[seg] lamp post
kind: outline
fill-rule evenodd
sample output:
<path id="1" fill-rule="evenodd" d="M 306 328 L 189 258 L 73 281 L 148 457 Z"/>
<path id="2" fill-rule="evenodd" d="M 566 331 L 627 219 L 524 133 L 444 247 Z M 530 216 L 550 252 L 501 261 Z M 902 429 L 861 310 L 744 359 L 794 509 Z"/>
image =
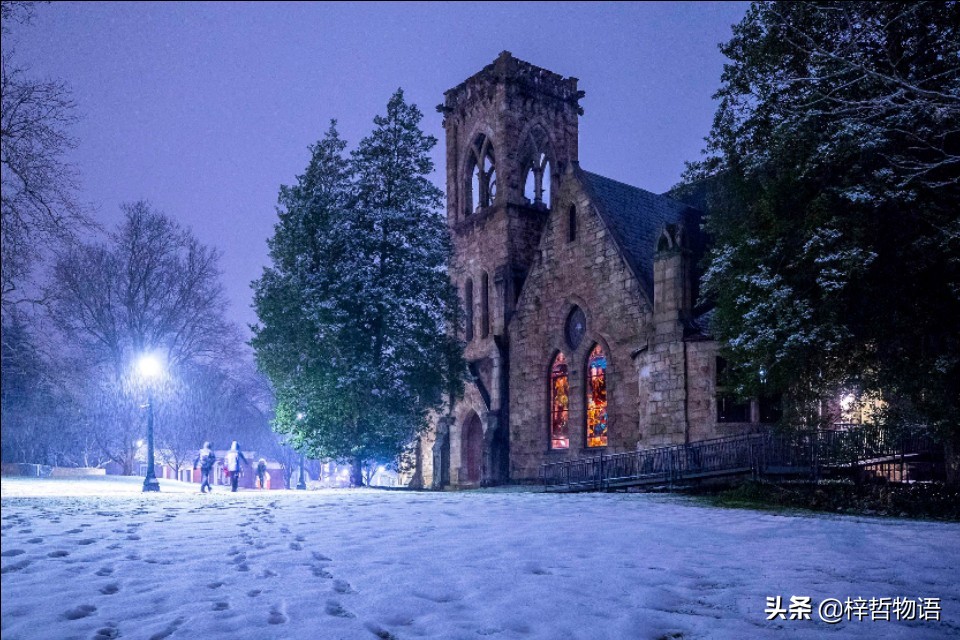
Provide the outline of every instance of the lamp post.
<path id="1" fill-rule="evenodd" d="M 304 468 L 305 460 L 303 452 L 301 450 L 300 454 L 299 475 L 299 479 L 296 488 L 298 490 L 306 490 L 306 485 L 304 472 Z M 298 412 L 296 416 L 297 421 L 300 422 L 304 418 L 304 414 L 302 412 Z"/>
<path id="2" fill-rule="evenodd" d="M 147 390 L 147 467 L 142 490 L 144 492 L 160 492 L 159 483 L 155 475 L 154 455 L 153 408 L 152 386 L 151 380 L 159 377 L 162 372 L 162 366 L 154 356 L 146 355 L 141 357 L 138 363 L 138 369 L 141 375 L 146 382 Z"/>

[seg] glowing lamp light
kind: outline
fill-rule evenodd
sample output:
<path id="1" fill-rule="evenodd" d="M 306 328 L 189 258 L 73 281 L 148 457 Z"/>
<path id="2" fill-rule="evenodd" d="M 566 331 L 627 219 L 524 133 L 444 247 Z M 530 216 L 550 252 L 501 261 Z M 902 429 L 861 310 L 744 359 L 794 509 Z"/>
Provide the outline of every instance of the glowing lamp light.
<path id="1" fill-rule="evenodd" d="M 162 366 L 159 360 L 154 355 L 144 355 L 139 359 L 137 367 L 141 375 L 147 378 L 156 378 L 160 376 L 162 372 Z"/>
<path id="2" fill-rule="evenodd" d="M 853 405 L 855 401 L 855 396 L 851 393 L 847 393 L 841 397 L 840 402 L 841 409 L 844 411 L 850 410 Z"/>
<path id="3" fill-rule="evenodd" d="M 147 384 L 147 406 L 147 467 L 144 478 L 143 492 L 157 492 L 161 489 L 155 474 L 154 463 L 154 411 L 151 384 Z M 163 366 L 158 358 L 151 354 L 143 354 L 137 362 L 137 368 L 140 375 L 144 380 L 157 380 L 163 375 Z"/>

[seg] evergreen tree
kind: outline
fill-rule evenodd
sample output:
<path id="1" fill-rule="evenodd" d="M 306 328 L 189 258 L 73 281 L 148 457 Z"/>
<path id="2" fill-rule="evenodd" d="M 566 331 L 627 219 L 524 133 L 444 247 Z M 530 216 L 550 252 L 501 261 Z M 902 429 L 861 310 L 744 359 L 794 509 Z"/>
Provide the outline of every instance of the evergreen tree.
<path id="1" fill-rule="evenodd" d="M 445 391 L 457 392 L 463 366 L 460 346 L 450 328 L 457 299 L 445 271 L 450 249 L 446 228 L 439 211 L 442 194 L 426 177 L 434 169 L 429 153 L 437 141 L 420 130 L 421 112 L 397 91 L 387 105 L 387 115 L 375 118 L 375 129 L 346 160 L 343 155 L 345 146 L 333 126 L 322 141 L 313 146 L 310 164 L 295 186 L 281 188 L 279 222 L 270 245 L 274 264 L 255 285 L 255 304 L 260 320 L 253 342 L 261 367 L 272 380 L 278 397 L 276 426 L 313 457 L 345 459 L 353 462 L 352 483 L 361 485 L 363 461 L 395 459 L 427 426 L 427 413 L 441 404 Z"/>
<path id="2" fill-rule="evenodd" d="M 718 96 L 720 104 L 708 142 L 708 158 L 690 169 L 687 186 L 710 184 L 708 227 L 714 238 L 703 292 L 716 304 L 714 330 L 739 368 L 742 391 L 760 392 L 762 369 L 768 387 L 791 392 L 797 409 L 810 408 L 810 401 L 845 384 L 882 394 L 903 419 L 923 420 L 957 443 L 956 417 L 960 411 L 960 206 L 960 28 L 960 4 L 954 2 L 887 3 L 883 2 L 755 3 L 722 50 L 728 58 Z"/>

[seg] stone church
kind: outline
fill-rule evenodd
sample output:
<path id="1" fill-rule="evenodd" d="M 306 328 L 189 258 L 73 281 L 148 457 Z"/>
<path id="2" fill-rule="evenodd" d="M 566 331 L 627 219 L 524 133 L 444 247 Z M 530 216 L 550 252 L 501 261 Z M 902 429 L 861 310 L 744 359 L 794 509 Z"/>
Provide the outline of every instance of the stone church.
<path id="1" fill-rule="evenodd" d="M 724 393 L 716 343 L 703 331 L 704 317 L 695 313 L 697 278 L 695 267 L 704 250 L 699 211 L 688 204 L 586 171 L 578 162 L 578 119 L 582 112 L 577 79 L 564 77 L 502 53 L 493 63 L 448 92 L 439 108 L 446 134 L 447 218 L 455 251 L 449 274 L 460 292 L 465 313 L 463 335 L 470 376 L 465 393 L 449 414 L 436 416 L 432 429 L 418 443 L 411 487 L 462 488 L 501 483 L 535 481 L 542 463 L 692 441 L 743 432 L 766 417 L 760 402 L 740 402 Z"/>

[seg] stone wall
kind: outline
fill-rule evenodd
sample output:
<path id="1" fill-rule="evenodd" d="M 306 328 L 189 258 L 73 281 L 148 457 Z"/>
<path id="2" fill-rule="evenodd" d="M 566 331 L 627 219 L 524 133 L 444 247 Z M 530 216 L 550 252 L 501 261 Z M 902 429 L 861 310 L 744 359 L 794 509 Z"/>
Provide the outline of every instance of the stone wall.
<path id="1" fill-rule="evenodd" d="M 577 160 L 578 129 L 577 81 L 525 63 L 504 51 L 493 63 L 447 93 L 440 109 L 444 115 L 447 161 L 447 212 L 454 253 L 449 272 L 464 304 L 472 298 L 472 331 L 461 331 L 461 336 L 473 335 L 466 345 L 465 356 L 477 381 L 468 383 L 465 397 L 453 407 L 453 422 L 449 425 L 450 443 L 449 469 L 451 484 L 459 485 L 461 476 L 463 422 L 476 412 L 484 427 L 483 483 L 502 481 L 490 450 L 498 428 L 505 428 L 508 420 L 507 381 L 510 347 L 507 332 L 517 299 L 530 270 L 549 211 L 545 205 L 530 202 L 523 194 L 528 167 L 541 152 L 549 158 L 554 190 L 559 186 L 559 168 Z M 471 150 L 481 136 L 492 145 L 496 178 L 496 193 L 489 205 L 475 210 L 470 199 Z M 432 450 L 424 439 L 420 450 L 426 457 Z M 466 295 L 466 286 L 472 285 L 472 296 Z M 485 328 L 483 318 L 490 318 Z"/>
<path id="2" fill-rule="evenodd" d="M 607 453 L 634 449 L 638 435 L 638 404 L 635 365 L 631 356 L 645 341 L 643 329 L 649 322 L 650 311 L 638 283 L 573 173 L 569 172 L 544 230 L 537 257 L 532 267 L 509 330 L 511 347 L 510 388 L 510 458 L 511 480 L 519 481 L 536 478 L 541 463 L 582 456 L 600 451 L 585 448 L 586 414 L 586 363 L 591 348 L 599 343 L 607 354 L 608 435 Z M 569 416 L 571 448 L 564 450 L 549 450 L 549 369 L 556 353 L 562 352 L 568 362 L 570 395 Z M 565 339 L 565 322 L 575 304 L 583 310 L 587 320 L 585 336 L 578 348 L 572 349 Z M 576 205 L 578 230 L 575 241 L 568 241 L 568 212 L 571 204 Z"/>

